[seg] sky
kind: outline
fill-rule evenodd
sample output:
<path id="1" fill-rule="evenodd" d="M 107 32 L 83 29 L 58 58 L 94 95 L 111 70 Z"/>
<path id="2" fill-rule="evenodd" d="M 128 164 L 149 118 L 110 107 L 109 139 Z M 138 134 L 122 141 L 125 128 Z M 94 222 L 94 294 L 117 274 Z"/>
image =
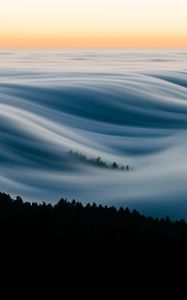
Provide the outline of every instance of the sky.
<path id="1" fill-rule="evenodd" d="M 74 48 L 91 47 L 102 48 L 109 47 L 113 48 L 130 47 L 172 47 L 176 48 L 181 47 L 187 47 L 187 0 L 31 0 L 0 0 L 0 47 L 61 47 Z"/>

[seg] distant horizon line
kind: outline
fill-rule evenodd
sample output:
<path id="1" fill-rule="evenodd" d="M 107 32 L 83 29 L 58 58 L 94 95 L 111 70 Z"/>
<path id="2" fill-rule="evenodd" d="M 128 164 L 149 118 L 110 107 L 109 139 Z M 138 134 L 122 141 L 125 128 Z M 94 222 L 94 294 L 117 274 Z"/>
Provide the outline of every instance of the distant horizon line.
<path id="1" fill-rule="evenodd" d="M 149 46 L 145 47 L 129 47 L 131 46 L 123 47 L 83 47 L 65 47 L 67 46 L 61 47 L 52 47 L 54 46 L 47 47 L 45 46 L 41 47 L 36 46 L 32 47 L 28 46 L 24 47 L 9 47 L 2 46 L 0 47 L 0 51 L 3 50 L 12 50 L 10 49 L 19 50 L 25 50 L 29 49 L 38 50 L 60 50 L 152 50 L 150 49 L 155 50 L 176 50 L 178 49 L 187 50 L 187 46 L 173 47 L 170 46 L 166 47 L 156 47 L 158 46 L 153 47 Z"/>

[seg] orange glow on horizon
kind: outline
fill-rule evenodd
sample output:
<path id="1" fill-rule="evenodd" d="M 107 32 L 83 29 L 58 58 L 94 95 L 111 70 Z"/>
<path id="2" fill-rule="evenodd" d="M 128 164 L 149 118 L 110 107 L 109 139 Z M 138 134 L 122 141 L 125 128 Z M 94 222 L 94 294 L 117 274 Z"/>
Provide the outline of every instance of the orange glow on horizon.
<path id="1" fill-rule="evenodd" d="M 21 36 L 9 36 L 1 37 L 0 42 L 0 47 L 3 48 L 147 48 L 187 48 L 187 37 L 177 35 L 176 37 L 167 35 L 159 36 L 147 36 L 149 35 L 141 36 L 140 35 L 134 36 L 98 36 L 47 36 L 41 35 L 29 36 L 23 35 Z"/>
<path id="2" fill-rule="evenodd" d="M 187 6 L 187 0 L 31 0 L 1 0 L 0 9 L 0 48 L 7 48 L 91 48 L 163 48 L 187 48 L 187 20 L 186 16 Z"/>

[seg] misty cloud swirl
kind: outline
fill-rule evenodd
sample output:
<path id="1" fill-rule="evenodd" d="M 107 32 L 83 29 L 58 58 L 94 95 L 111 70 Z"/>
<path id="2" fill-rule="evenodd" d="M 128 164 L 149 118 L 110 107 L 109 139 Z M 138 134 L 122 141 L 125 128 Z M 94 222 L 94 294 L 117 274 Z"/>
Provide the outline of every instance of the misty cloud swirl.
<path id="1" fill-rule="evenodd" d="M 0 190 L 7 192 L 14 196 L 20 194 L 25 200 L 56 201 L 61 197 L 74 198 L 83 202 L 92 201 L 105 204 L 122 205 L 139 209 L 142 213 L 162 216 L 169 215 L 173 217 L 187 217 L 187 50 L 158 51 L 121 51 L 100 51 L 46 50 L 0 51 Z M 122 165 L 128 164 L 134 167 L 134 172 L 121 172 L 103 169 L 73 161 L 67 154 L 68 150 L 79 151 L 90 157 L 95 157 L 99 156 L 108 163 L 115 161 Z"/>

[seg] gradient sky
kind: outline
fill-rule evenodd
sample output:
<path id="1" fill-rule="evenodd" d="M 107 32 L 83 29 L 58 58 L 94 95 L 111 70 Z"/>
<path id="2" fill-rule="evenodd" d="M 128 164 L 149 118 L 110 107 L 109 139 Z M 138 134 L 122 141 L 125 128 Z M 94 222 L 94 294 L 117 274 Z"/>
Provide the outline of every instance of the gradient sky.
<path id="1" fill-rule="evenodd" d="M 0 0 L 0 47 L 187 47 L 187 0 Z"/>

